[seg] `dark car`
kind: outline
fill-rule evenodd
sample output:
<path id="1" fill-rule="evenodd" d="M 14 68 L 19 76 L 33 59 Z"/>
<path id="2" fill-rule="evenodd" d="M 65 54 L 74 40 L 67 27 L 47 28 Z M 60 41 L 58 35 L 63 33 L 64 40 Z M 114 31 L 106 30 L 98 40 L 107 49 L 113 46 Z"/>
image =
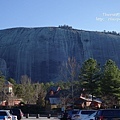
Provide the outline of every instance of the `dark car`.
<path id="1" fill-rule="evenodd" d="M 95 120 L 120 120 L 120 109 L 100 109 L 102 110 L 98 110 L 95 116 Z"/>
<path id="2" fill-rule="evenodd" d="M 18 120 L 21 120 L 23 116 L 23 114 L 21 110 L 22 109 L 14 108 L 12 109 L 10 109 L 10 113 L 13 115 L 16 115 Z"/>
<path id="3" fill-rule="evenodd" d="M 62 113 L 61 117 L 62 115 L 61 120 L 71 120 L 72 116 L 72 115 L 77 114 L 79 110 L 77 109 L 73 109 L 75 110 L 67 110 L 63 113 Z"/>
<path id="4" fill-rule="evenodd" d="M 78 113 L 79 111 L 79 109 L 76 109 L 72 110 L 68 110 L 67 112 L 68 114 L 68 118 L 71 119 L 73 115 Z"/>

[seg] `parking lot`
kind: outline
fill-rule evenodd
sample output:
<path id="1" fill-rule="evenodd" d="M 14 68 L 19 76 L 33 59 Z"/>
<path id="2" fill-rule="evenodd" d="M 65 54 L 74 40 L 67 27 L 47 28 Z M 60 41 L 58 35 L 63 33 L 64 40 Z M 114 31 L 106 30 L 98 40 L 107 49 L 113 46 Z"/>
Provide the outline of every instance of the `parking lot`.
<path id="1" fill-rule="evenodd" d="M 54 117 L 46 118 L 48 117 L 40 117 L 38 118 L 34 117 L 24 118 L 26 117 L 22 118 L 22 120 L 60 120 L 58 118 Z"/>

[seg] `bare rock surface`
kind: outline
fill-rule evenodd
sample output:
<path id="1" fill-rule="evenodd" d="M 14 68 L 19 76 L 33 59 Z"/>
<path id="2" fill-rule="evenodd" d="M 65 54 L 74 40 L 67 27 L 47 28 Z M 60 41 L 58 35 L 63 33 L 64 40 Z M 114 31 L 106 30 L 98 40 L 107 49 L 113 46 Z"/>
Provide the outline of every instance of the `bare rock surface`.
<path id="1" fill-rule="evenodd" d="M 37 28 L 14 28 L 2 30 L 0 30 L 0 68 L 3 73 L 8 77 L 10 77 L 14 79 L 19 83 L 22 75 L 26 75 L 31 78 L 32 81 L 35 82 L 39 81 L 40 82 L 59 81 L 60 79 L 60 71 L 59 69 L 63 61 L 67 61 L 68 57 L 75 57 L 77 61 L 81 64 L 86 60 L 90 58 L 93 58 L 97 60 L 101 65 L 105 64 L 106 60 L 111 59 L 116 62 L 117 65 L 120 66 L 120 36 L 118 35 L 107 34 L 99 32 L 72 29 L 68 29 L 57 27 L 39 27 Z"/>

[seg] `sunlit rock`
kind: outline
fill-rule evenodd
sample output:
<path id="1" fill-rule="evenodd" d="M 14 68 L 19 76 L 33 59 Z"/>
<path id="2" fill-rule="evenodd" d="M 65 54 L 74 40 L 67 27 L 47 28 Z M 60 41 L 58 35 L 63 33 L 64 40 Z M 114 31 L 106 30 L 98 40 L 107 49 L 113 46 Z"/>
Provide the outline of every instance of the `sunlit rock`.
<path id="1" fill-rule="evenodd" d="M 39 81 L 40 82 L 59 81 L 60 79 L 60 69 L 61 64 L 63 61 L 67 61 L 68 57 L 72 57 L 74 56 L 77 61 L 81 64 L 82 64 L 84 60 L 86 60 L 90 58 L 94 58 L 95 59 L 102 65 L 107 61 L 105 60 L 111 59 L 115 61 L 118 66 L 120 66 L 120 57 L 119 53 L 120 49 L 120 36 L 118 35 L 109 34 L 98 32 L 86 31 L 73 29 L 68 27 L 69 28 L 59 27 L 41 27 L 37 28 L 14 28 L 2 30 L 0 30 L 0 68 L 3 73 L 5 73 L 6 77 L 10 77 L 14 79 L 19 83 L 22 75 L 26 75 L 31 78 L 32 81 L 35 82 Z"/>

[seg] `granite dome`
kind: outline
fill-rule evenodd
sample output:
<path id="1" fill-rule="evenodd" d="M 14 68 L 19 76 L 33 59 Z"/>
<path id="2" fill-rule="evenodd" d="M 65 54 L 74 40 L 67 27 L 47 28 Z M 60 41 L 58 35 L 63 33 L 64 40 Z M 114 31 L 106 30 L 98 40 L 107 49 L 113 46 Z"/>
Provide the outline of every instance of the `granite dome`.
<path id="1" fill-rule="evenodd" d="M 93 58 L 97 60 L 101 65 L 105 63 L 107 59 L 111 59 L 115 61 L 118 66 L 120 66 L 120 58 L 119 54 L 120 50 L 120 37 L 119 35 L 107 34 L 100 32 L 88 31 L 72 29 L 73 28 L 51 27 L 40 27 L 38 28 L 14 28 L 2 30 L 0 30 L 0 68 L 3 73 L 8 77 L 10 77 L 14 79 L 18 82 L 19 82 L 22 75 L 26 75 L 32 79 L 32 81 L 37 82 L 37 81 L 42 82 L 56 81 L 60 80 L 59 68 L 61 65 L 62 61 L 67 61 L 68 57 L 72 57 L 74 56 L 79 63 L 82 64 L 84 60 L 91 58 Z"/>

